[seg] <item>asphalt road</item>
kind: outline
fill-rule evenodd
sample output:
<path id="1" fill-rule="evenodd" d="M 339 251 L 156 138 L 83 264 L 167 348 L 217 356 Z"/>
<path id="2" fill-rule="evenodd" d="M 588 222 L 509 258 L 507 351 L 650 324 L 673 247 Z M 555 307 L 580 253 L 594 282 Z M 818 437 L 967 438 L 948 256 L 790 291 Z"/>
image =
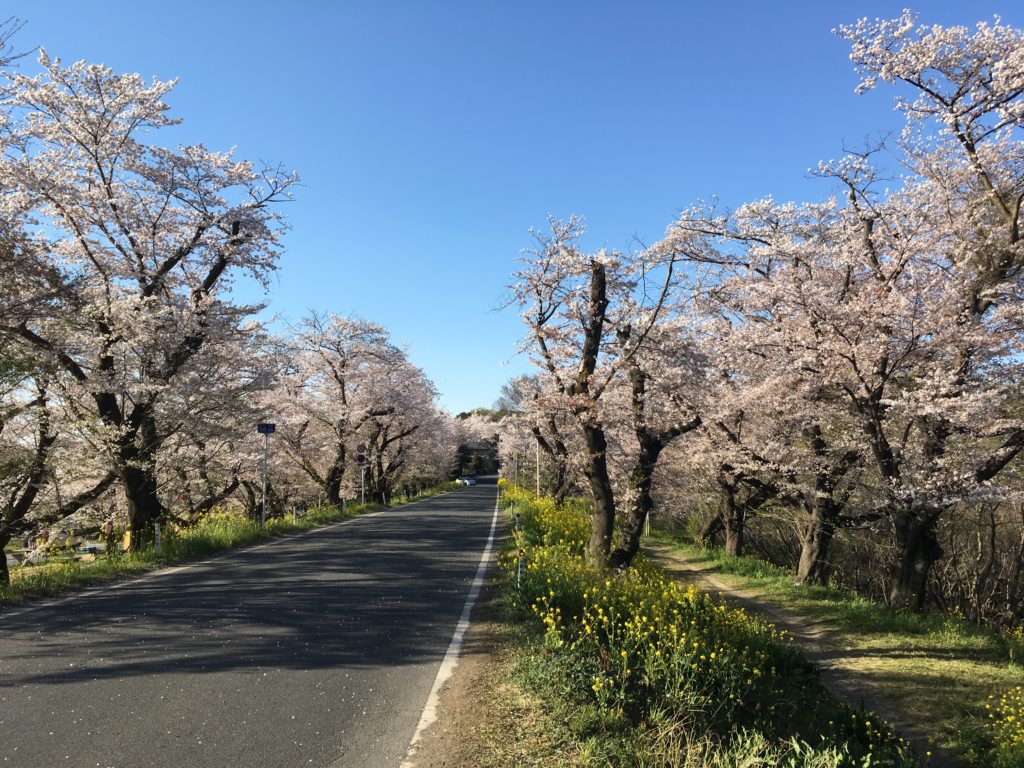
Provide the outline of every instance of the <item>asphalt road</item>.
<path id="1" fill-rule="evenodd" d="M 0 766 L 51 768 L 58 766 L 142 768 L 329 766 L 333 768 L 395 768 L 401 763 L 470 588 L 491 527 L 497 488 L 483 484 L 178 570 L 166 571 L 123 586 L 24 611 L 0 611 Z"/>

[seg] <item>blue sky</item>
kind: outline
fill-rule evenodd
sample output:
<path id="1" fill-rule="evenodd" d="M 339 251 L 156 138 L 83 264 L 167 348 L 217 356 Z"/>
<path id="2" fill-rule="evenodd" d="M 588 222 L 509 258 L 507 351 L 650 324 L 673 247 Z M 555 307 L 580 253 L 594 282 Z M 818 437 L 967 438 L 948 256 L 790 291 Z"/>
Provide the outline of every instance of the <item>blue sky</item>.
<path id="1" fill-rule="evenodd" d="M 897 16 L 908 0 L 896 2 L 486 2 L 225 2 L 70 2 L 7 0 L 2 10 L 28 22 L 15 41 L 22 50 L 39 44 L 66 61 L 84 59 L 162 79 L 181 78 L 169 101 L 184 123 L 172 140 L 238 150 L 240 157 L 282 164 L 300 173 L 304 184 L 286 210 L 292 227 L 269 302 L 269 313 L 296 321 L 310 308 L 365 317 L 386 326 L 440 388 L 443 406 L 455 412 L 493 403 L 503 382 L 528 367 L 514 349 L 523 332 L 515 311 L 496 312 L 515 259 L 548 214 L 585 216 L 591 247 L 627 248 L 634 238 L 655 241 L 682 207 L 716 195 L 727 207 L 770 194 L 779 199 L 819 198 L 829 190 L 805 172 L 818 161 L 898 125 L 889 88 L 858 97 L 846 45 L 829 31 L 860 16 Z M 1024 8 L 1018 2 L 930 2 L 917 4 L 924 23 L 971 24 L 998 14 L 1013 26 L 1024 26 Z"/>

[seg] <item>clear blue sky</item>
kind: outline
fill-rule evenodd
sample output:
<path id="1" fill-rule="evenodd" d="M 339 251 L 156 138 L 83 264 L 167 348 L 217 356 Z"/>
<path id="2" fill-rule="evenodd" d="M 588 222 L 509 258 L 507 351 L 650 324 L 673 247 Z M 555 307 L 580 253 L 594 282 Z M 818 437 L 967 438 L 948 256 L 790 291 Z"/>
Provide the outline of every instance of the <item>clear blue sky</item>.
<path id="1" fill-rule="evenodd" d="M 238 150 L 240 157 L 281 163 L 302 175 L 303 186 L 287 210 L 293 229 L 269 301 L 271 313 L 297 320 L 309 308 L 362 316 L 387 326 L 440 388 L 444 406 L 455 412 L 494 402 L 502 383 L 528 366 L 514 351 L 522 330 L 515 311 L 494 312 L 531 226 L 543 226 L 547 215 L 584 214 L 593 246 L 627 247 L 634 236 L 653 242 L 684 206 L 715 195 L 728 207 L 769 194 L 783 200 L 823 197 L 824 183 L 806 177 L 808 167 L 899 123 L 887 89 L 857 98 L 846 45 L 829 30 L 859 16 L 897 16 L 908 0 L 893 2 L 581 2 L 356 2 L 180 0 L 176 2 L 6 0 L 2 10 L 28 21 L 16 41 L 22 49 L 40 45 L 67 61 L 84 59 L 162 79 L 181 78 L 169 102 L 185 123 L 172 140 Z M 1002 2 L 918 2 L 922 22 L 971 24 L 998 14 L 1014 26 L 1024 26 L 1024 5 Z"/>

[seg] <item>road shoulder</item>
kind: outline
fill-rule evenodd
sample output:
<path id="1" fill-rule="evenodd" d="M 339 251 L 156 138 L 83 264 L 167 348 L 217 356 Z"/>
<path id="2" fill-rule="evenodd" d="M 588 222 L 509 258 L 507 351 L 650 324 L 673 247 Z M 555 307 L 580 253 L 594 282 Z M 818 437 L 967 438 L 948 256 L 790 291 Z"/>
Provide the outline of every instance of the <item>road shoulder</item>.
<path id="1" fill-rule="evenodd" d="M 491 575 L 471 616 L 471 622 L 464 638 L 458 662 L 452 675 L 440 691 L 437 718 L 421 736 L 410 764 L 417 768 L 448 768 L 478 766 L 486 741 L 486 731 L 493 703 L 490 693 L 495 683 L 496 656 L 501 634 L 499 608 L 500 590 Z"/>

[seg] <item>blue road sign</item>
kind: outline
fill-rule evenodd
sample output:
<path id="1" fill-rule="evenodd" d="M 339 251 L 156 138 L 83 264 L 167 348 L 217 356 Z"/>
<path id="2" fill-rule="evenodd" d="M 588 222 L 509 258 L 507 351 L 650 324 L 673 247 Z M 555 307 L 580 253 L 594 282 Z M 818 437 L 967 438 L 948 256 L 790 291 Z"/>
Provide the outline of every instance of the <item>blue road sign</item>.
<path id="1" fill-rule="evenodd" d="M 273 434 L 276 430 L 276 424 L 272 423 L 260 423 L 256 425 L 258 433 L 263 434 Z"/>

